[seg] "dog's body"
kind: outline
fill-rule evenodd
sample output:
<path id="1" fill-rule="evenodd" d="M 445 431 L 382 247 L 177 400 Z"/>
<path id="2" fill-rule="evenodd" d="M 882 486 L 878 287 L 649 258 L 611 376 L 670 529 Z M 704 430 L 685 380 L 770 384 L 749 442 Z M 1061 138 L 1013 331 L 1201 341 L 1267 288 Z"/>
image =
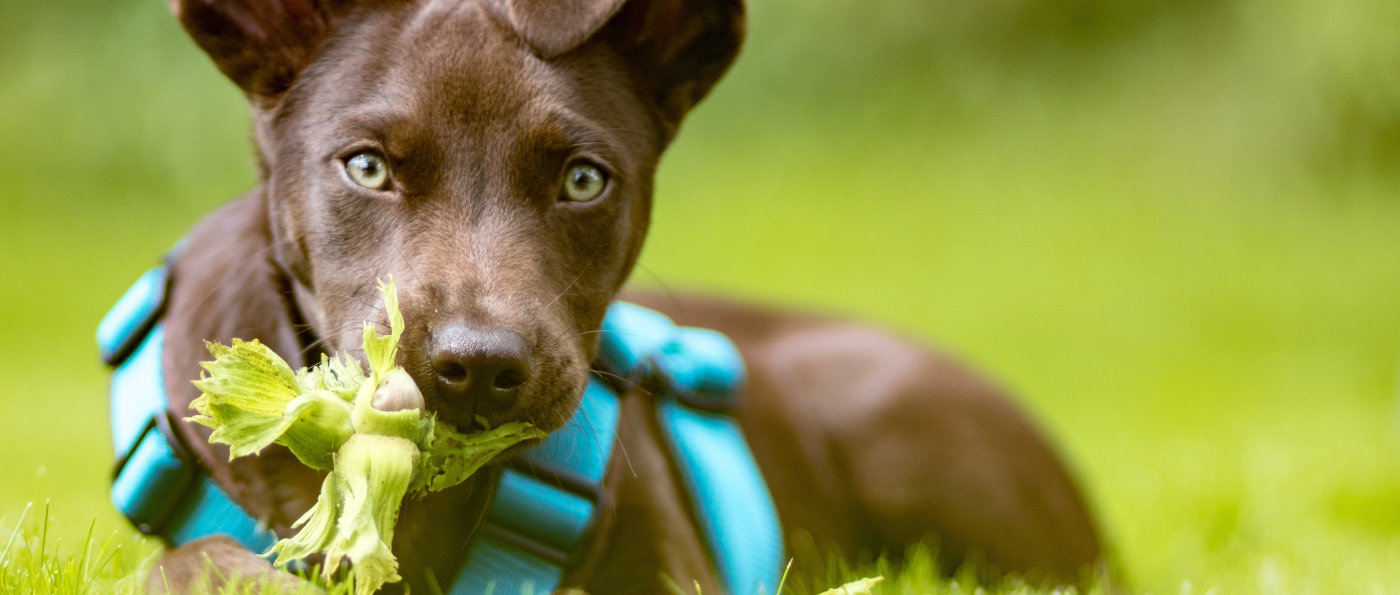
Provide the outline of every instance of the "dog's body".
<path id="1" fill-rule="evenodd" d="M 166 328 L 165 374 L 173 413 L 187 416 L 205 340 L 260 339 L 291 360 L 354 348 L 361 320 L 384 321 L 373 294 L 376 277 L 396 276 L 407 324 L 402 359 L 438 418 L 460 427 L 524 419 L 551 431 L 572 413 L 597 348 L 596 329 L 633 265 L 646 231 L 655 163 L 685 114 L 726 70 L 742 38 L 742 7 L 733 1 L 621 0 L 586 2 L 467 0 L 175 0 L 180 21 L 253 102 L 264 182 L 246 197 L 211 215 L 194 230 L 172 273 Z M 1045 441 L 997 389 L 944 356 L 874 330 L 835 321 L 688 297 L 628 295 L 686 325 L 714 328 L 732 337 L 749 364 L 749 384 L 736 414 L 771 489 L 784 530 L 851 554 L 901 551 L 921 539 L 934 542 L 950 566 L 973 557 L 1000 571 L 1024 573 L 1033 580 L 1074 581 L 1101 556 L 1097 533 L 1076 488 Z M 608 474 L 613 506 L 562 585 L 599 593 L 660 593 L 662 576 L 722 591 L 643 392 L 624 395 L 618 437 L 625 470 Z M 240 506 L 282 534 L 316 499 L 321 478 L 281 448 L 231 462 L 199 425 L 178 429 L 216 480 Z M 393 546 L 413 590 L 454 574 L 484 504 L 483 479 L 405 505 Z M 216 563 L 233 572 L 262 571 L 267 563 L 216 539 L 195 542 L 167 554 L 152 583 L 192 581 L 212 545 Z"/>

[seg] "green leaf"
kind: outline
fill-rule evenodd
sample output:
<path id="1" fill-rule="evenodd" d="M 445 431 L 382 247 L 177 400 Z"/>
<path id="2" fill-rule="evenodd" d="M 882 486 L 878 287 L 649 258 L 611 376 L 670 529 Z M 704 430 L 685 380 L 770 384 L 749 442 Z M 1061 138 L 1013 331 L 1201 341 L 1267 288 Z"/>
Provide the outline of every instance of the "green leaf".
<path id="1" fill-rule="evenodd" d="M 230 347 L 210 342 L 205 345 L 215 360 L 200 363 L 206 374 L 193 384 L 205 393 L 191 405 L 201 413 L 222 420 L 212 412 L 212 405 L 218 403 L 241 410 L 260 413 L 280 414 L 288 402 L 302 392 L 295 373 L 282 358 L 257 340 L 245 341 L 234 339 Z"/>
<path id="2" fill-rule="evenodd" d="M 335 533 L 326 550 L 326 562 L 322 572 L 328 578 L 335 572 L 344 558 L 354 563 L 355 593 L 372 593 L 385 583 L 398 581 L 397 562 L 390 549 L 400 507 L 419 463 L 419 450 L 413 442 L 403 438 L 356 433 L 339 451 L 333 473 L 340 509 Z"/>
<path id="3" fill-rule="evenodd" d="M 391 547 L 399 510 L 407 493 L 418 495 L 459 484 L 507 449 L 526 440 L 542 438 L 547 434 L 527 423 L 516 422 L 473 434 L 463 434 L 423 413 L 423 397 L 412 377 L 394 362 L 404 325 L 392 279 L 380 284 L 391 333 L 380 336 L 368 322 L 365 327 L 363 348 L 371 369 L 367 373 L 357 360 L 345 355 L 323 356 L 317 365 L 296 372 L 261 342 L 234 340 L 231 346 L 207 344 L 215 360 L 202 363 L 206 373 L 195 384 L 203 393 L 191 404 L 198 414 L 188 419 L 214 429 L 210 442 L 229 444 L 231 458 L 257 453 L 273 443 L 283 444 L 306 466 L 329 471 L 316 504 L 292 525 L 298 533 L 277 543 L 268 553 L 281 566 L 317 553 L 326 553 L 325 576 L 329 578 L 343 562 L 352 563 L 355 593 L 370 593 L 387 582 L 401 581 Z"/>
<path id="4" fill-rule="evenodd" d="M 389 335 L 378 335 L 372 323 L 366 322 L 363 333 L 363 348 L 370 365 L 372 382 L 377 385 L 395 364 L 398 342 L 404 328 L 404 321 L 399 308 L 396 290 L 392 276 L 388 282 L 380 281 L 378 288 L 384 300 L 385 310 L 388 316 L 391 331 Z"/>
<path id="5" fill-rule="evenodd" d="M 413 492 L 438 491 L 454 486 L 464 481 L 487 463 L 507 449 L 526 440 L 544 438 L 547 434 L 530 424 L 523 422 L 510 422 L 493 429 L 467 434 L 459 433 L 445 423 L 437 424 L 430 444 L 425 453 L 423 467 L 414 483 Z"/>
<path id="6" fill-rule="evenodd" d="M 231 459 L 257 453 L 270 444 L 280 435 L 283 427 L 283 418 L 279 415 L 249 412 L 223 413 L 226 408 L 215 407 L 215 417 L 203 419 L 214 419 L 215 423 L 206 423 L 198 418 L 193 419 L 215 429 L 209 439 L 210 443 L 220 443 L 229 445 Z M 226 421 L 219 422 L 220 417 Z"/>
<path id="7" fill-rule="evenodd" d="M 211 375 L 194 384 L 205 391 L 192 405 L 200 414 L 189 419 L 213 429 L 209 442 L 230 445 L 230 459 L 258 453 L 274 442 L 285 444 L 305 464 L 316 469 L 329 469 L 332 463 L 331 455 L 352 433 L 350 405 L 332 391 L 316 390 L 300 396 L 295 393 L 296 387 L 285 385 L 287 378 L 295 378 L 283 360 L 272 355 L 289 374 L 285 374 L 275 365 L 262 365 L 275 360 L 266 357 L 271 351 L 257 342 L 236 341 L 232 349 L 211 344 L 210 351 L 216 355 L 216 361 L 203 363 Z M 281 406 L 274 412 L 269 410 L 279 402 Z"/>
<path id="8" fill-rule="evenodd" d="M 355 430 L 351 422 L 351 407 L 335 393 L 327 390 L 318 390 L 301 396 L 289 403 L 283 417 L 283 424 L 277 442 L 286 446 L 307 466 L 328 471 L 333 466 L 333 454 L 348 440 Z"/>
<path id="9" fill-rule="evenodd" d="M 358 362 L 343 352 L 332 358 L 322 353 L 321 362 L 310 368 L 305 368 L 296 372 L 297 381 L 304 391 L 325 390 L 333 392 L 347 402 L 353 401 L 358 390 L 367 380 L 364 370 Z"/>
<path id="10" fill-rule="evenodd" d="M 367 383 L 361 387 L 353 408 L 352 421 L 357 432 L 401 437 L 412 441 L 419 446 L 425 445 L 432 432 L 433 419 L 423 416 L 421 408 L 414 408 L 389 411 L 382 411 L 373 405 L 378 393 L 391 390 L 410 391 L 416 396 L 416 401 L 421 402 L 422 398 L 411 378 L 403 368 L 395 367 L 385 374 L 378 386 Z"/>
<path id="11" fill-rule="evenodd" d="M 276 566 L 284 567 L 293 562 L 324 551 L 328 548 L 333 539 L 338 517 L 340 494 L 336 487 L 335 473 L 326 475 L 316 504 L 293 523 L 292 528 L 299 530 L 290 538 L 280 540 L 267 552 L 261 555 L 265 557 L 276 556 Z"/>

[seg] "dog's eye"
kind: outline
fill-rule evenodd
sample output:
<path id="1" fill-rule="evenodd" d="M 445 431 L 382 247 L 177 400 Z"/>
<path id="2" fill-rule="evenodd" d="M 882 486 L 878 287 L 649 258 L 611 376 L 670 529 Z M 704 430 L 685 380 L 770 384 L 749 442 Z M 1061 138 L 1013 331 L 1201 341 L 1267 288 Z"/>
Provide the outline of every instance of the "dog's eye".
<path id="1" fill-rule="evenodd" d="M 356 153 L 344 162 L 345 170 L 352 181 L 363 187 L 374 190 L 381 190 L 388 186 L 389 178 L 389 168 L 385 160 L 380 154 L 370 151 Z"/>
<path id="2" fill-rule="evenodd" d="M 596 166 L 585 162 L 578 162 L 571 165 L 566 172 L 563 184 L 562 193 L 564 199 L 576 202 L 586 202 L 594 199 L 601 195 L 606 186 L 608 179 L 607 174 Z"/>

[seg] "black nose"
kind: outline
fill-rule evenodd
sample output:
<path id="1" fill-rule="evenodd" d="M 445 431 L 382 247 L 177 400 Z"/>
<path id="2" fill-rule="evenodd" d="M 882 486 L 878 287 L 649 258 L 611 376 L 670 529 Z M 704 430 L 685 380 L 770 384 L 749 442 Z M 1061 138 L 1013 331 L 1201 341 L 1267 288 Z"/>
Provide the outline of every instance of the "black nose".
<path id="1" fill-rule="evenodd" d="M 530 374 L 530 345 L 520 333 L 502 329 L 484 329 L 463 324 L 451 324 L 433 332 L 430 347 L 432 369 L 437 373 L 436 384 L 440 395 L 447 399 L 471 403 L 475 411 L 484 412 L 504 410 L 513 405 Z"/>

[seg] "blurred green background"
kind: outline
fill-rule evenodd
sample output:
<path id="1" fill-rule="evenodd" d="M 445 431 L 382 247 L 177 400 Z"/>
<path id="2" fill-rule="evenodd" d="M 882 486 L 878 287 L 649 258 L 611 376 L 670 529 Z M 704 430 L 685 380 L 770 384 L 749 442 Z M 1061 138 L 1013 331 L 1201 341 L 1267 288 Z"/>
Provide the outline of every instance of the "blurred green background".
<path id="1" fill-rule="evenodd" d="M 1400 438 L 1397 429 L 1400 311 L 1400 4 L 1386 0 L 1035 0 L 842 2 L 834 0 L 755 0 L 746 51 L 731 75 L 688 121 L 659 175 L 655 229 L 634 281 L 847 313 L 945 345 L 1015 390 L 1054 436 L 1084 481 L 1133 589 L 1163 592 L 1370 592 L 1400 588 Z M 110 453 L 103 370 L 91 338 L 97 321 L 117 296 L 203 213 L 252 186 L 254 168 L 241 97 L 184 37 L 160 0 L 0 2 L 0 272 L 0 379 L 0 516 L 8 528 L 28 500 L 53 500 L 54 531 L 72 544 L 96 516 L 98 532 L 129 531 L 106 502 Z"/>

